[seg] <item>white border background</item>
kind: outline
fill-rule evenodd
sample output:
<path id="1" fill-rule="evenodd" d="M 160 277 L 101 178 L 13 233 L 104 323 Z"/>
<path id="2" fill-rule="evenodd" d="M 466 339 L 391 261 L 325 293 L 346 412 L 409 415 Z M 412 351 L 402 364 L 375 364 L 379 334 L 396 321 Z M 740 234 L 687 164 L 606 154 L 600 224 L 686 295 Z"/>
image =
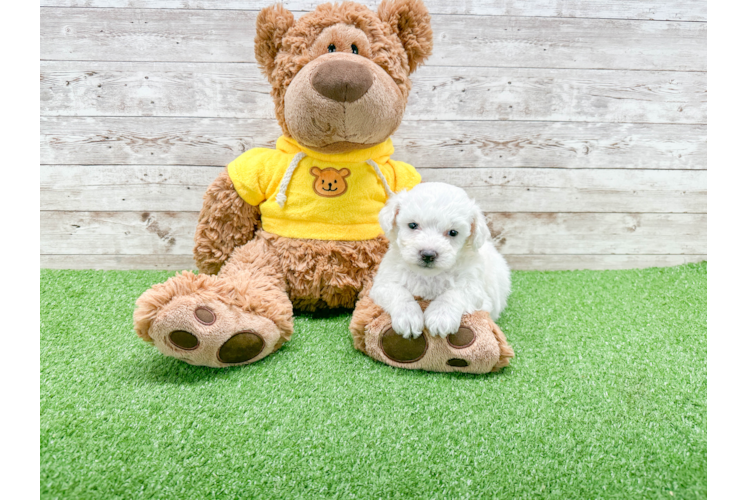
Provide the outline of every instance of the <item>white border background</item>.
<path id="1" fill-rule="evenodd" d="M 710 85 L 708 138 L 709 222 L 708 236 L 709 272 L 708 316 L 711 333 L 708 343 L 709 393 L 708 424 L 708 439 L 711 462 L 708 477 L 709 495 L 716 499 L 748 497 L 745 479 L 748 474 L 748 454 L 746 450 L 748 431 L 747 397 L 748 363 L 746 356 L 748 329 L 746 322 L 746 304 L 748 297 L 743 282 L 746 278 L 746 235 L 748 211 L 748 162 L 746 153 L 741 151 L 748 143 L 748 66 L 745 62 L 748 58 L 748 31 L 745 24 L 748 19 L 748 8 L 745 2 L 714 1 L 710 3 L 708 39 L 709 81 Z"/>

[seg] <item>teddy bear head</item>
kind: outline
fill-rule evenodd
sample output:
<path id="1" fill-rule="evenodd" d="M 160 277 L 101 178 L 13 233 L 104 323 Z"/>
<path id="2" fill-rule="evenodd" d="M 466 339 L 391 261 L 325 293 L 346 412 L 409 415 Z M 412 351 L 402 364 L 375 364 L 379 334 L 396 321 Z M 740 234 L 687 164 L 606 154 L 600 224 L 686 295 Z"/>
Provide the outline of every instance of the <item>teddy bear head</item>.
<path id="1" fill-rule="evenodd" d="M 284 134 L 295 139 L 301 145 L 322 153 L 339 153 L 370 147 L 386 140 L 400 126 L 411 87 L 409 76 L 432 52 L 432 34 L 428 12 L 421 0 L 383 0 L 376 13 L 357 3 L 325 4 L 296 20 L 291 12 L 279 5 L 265 8 L 258 14 L 255 49 L 258 64 L 271 83 L 276 116 Z"/>

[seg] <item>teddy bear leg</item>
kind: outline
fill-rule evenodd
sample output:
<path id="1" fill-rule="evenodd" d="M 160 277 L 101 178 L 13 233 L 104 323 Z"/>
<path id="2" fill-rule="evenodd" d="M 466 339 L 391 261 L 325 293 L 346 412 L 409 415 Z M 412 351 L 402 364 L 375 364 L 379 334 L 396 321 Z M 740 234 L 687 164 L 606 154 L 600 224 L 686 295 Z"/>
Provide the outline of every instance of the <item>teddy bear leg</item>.
<path id="1" fill-rule="evenodd" d="M 138 299 L 134 318 L 136 331 L 144 340 L 152 342 L 162 353 L 195 365 L 221 367 L 253 363 L 276 351 L 292 334 L 292 305 L 285 291 L 285 284 L 281 277 L 278 260 L 264 240 L 256 238 L 235 251 L 218 276 L 202 275 L 185 272 L 151 288 Z"/>
<path id="2" fill-rule="evenodd" d="M 508 365 L 514 353 L 504 334 L 484 310 L 464 315 L 458 332 L 445 337 L 432 336 L 426 332 L 414 339 L 405 339 L 392 330 L 390 317 L 368 297 L 364 297 L 357 304 L 350 327 L 354 342 L 354 347 L 375 359 L 394 367 L 442 372 L 485 373 L 499 370 Z M 428 303 L 423 301 L 419 303 L 424 311 Z"/>

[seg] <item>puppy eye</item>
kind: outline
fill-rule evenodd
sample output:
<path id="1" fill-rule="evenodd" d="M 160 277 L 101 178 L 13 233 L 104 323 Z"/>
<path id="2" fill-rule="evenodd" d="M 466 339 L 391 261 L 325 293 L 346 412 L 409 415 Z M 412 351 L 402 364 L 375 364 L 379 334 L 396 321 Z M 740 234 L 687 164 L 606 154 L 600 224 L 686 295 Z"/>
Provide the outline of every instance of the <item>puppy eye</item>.
<path id="1" fill-rule="evenodd" d="M 418 224 L 414 222 L 412 222 L 408 224 L 408 227 L 413 230 L 417 229 L 418 228 Z"/>
<path id="2" fill-rule="evenodd" d="M 458 235 L 458 231 L 454 230 L 450 230 L 448 233 L 449 236 L 452 237 L 456 237 Z"/>
<path id="3" fill-rule="evenodd" d="M 327 50 L 328 48 L 328 52 L 331 53 L 336 51 L 336 46 L 333 44 L 329 44 Z"/>
<path id="4" fill-rule="evenodd" d="M 358 54 L 359 52 L 358 48 L 354 43 L 353 45 L 352 43 L 351 48 L 353 54 Z"/>

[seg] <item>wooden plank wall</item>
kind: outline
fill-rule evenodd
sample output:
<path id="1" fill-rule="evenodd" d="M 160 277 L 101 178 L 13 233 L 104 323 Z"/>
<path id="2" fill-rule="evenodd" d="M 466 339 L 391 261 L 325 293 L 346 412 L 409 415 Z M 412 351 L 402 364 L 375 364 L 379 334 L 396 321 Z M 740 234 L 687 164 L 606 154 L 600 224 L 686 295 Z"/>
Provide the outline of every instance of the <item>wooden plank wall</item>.
<path id="1" fill-rule="evenodd" d="M 396 158 L 415 164 L 425 179 L 459 184 L 477 199 L 487 213 L 495 241 L 514 269 L 600 269 L 674 265 L 706 259 L 706 33 L 706 0 L 506 0 L 486 1 L 428 0 L 435 36 L 434 56 L 417 72 L 405 120 L 395 136 Z M 254 62 L 253 46 L 255 15 L 270 0 L 41 0 L 41 266 L 54 268 L 167 269 L 193 268 L 192 240 L 203 191 L 224 165 L 250 147 L 272 146 L 281 131 L 274 120 L 269 88 Z M 282 2 L 297 15 L 314 8 L 313 0 L 291 0 Z M 379 2 L 364 0 L 372 9 Z"/>

